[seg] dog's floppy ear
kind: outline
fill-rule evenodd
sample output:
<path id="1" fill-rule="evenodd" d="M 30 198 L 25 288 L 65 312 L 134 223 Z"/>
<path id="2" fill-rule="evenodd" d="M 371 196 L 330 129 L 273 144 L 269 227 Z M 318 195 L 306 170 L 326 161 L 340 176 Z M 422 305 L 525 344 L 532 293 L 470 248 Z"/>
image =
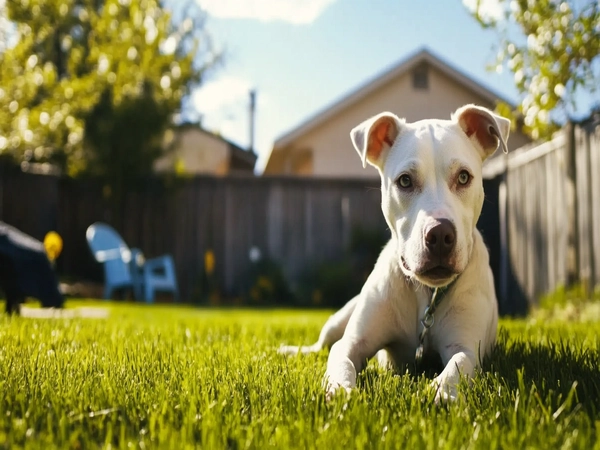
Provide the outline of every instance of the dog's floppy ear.
<path id="1" fill-rule="evenodd" d="M 496 150 L 500 146 L 505 153 L 508 153 L 507 142 L 510 130 L 510 120 L 495 114 L 486 108 L 474 105 L 465 105 L 457 110 L 452 117 L 459 125 L 468 137 L 476 142 L 481 150 L 481 155 L 483 160 L 492 155 Z"/>
<path id="2" fill-rule="evenodd" d="M 393 114 L 388 112 L 383 112 L 363 122 L 350 131 L 350 135 L 353 144 L 360 156 L 364 167 L 368 163 L 378 168 L 382 167 L 388 152 L 398 135 L 403 121 Z"/>

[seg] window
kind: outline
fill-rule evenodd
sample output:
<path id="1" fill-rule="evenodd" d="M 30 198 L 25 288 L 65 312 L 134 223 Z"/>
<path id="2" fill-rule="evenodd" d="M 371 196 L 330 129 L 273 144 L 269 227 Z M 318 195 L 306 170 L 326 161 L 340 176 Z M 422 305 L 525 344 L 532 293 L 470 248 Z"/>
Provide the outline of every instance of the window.
<path id="1" fill-rule="evenodd" d="M 423 65 L 418 67 L 414 70 L 412 74 L 413 82 L 413 88 L 420 90 L 428 90 L 428 67 L 425 65 Z"/>

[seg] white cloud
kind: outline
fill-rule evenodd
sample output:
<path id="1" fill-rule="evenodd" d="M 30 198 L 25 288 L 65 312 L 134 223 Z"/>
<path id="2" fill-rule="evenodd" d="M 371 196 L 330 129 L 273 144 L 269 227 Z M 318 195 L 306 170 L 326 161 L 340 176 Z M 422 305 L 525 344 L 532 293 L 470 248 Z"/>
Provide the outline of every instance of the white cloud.
<path id="1" fill-rule="evenodd" d="M 213 81 L 209 82 L 198 89 L 192 94 L 193 103 L 197 110 L 205 114 L 218 111 L 225 107 L 229 107 L 241 101 L 247 101 L 251 87 L 251 83 L 242 78 L 231 76 L 226 76 Z"/>
<path id="2" fill-rule="evenodd" d="M 265 22 L 274 21 L 283 21 L 298 25 L 311 23 L 321 15 L 326 8 L 337 0 L 197 0 L 201 7 L 210 15 L 221 18 L 253 19 Z"/>
<path id="3" fill-rule="evenodd" d="M 479 5 L 479 13 L 482 19 L 486 21 L 501 21 L 504 17 L 504 11 L 503 2 L 500 0 L 463 0 L 463 5 L 472 12 L 476 11 Z"/>

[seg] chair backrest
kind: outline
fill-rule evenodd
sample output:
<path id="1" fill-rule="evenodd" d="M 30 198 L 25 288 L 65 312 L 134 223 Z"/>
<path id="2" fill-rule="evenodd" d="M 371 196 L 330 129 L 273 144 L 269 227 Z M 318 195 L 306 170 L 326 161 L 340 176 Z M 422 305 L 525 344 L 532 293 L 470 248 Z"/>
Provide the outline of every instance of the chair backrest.
<path id="1" fill-rule="evenodd" d="M 110 226 L 104 223 L 96 222 L 88 227 L 86 234 L 86 238 L 91 251 L 96 261 L 104 265 L 106 281 L 111 284 L 119 284 L 130 283 L 132 279 L 129 264 L 131 257 L 131 252 L 129 248 L 118 233 Z"/>

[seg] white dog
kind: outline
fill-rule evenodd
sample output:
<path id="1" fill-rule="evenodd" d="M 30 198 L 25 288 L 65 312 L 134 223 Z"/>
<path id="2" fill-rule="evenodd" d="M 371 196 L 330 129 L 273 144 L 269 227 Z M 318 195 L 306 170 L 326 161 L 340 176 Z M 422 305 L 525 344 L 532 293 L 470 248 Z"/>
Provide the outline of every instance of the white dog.
<path id="1" fill-rule="evenodd" d="M 281 346 L 280 352 L 286 354 L 307 353 L 331 346 L 324 382 L 328 399 L 340 388 L 349 391 L 356 386 L 357 373 L 364 368 L 368 359 L 376 355 L 380 363 L 397 368 L 412 364 L 424 353 L 440 355 L 444 370 L 432 381 L 436 391 L 436 402 L 455 399 L 460 376 L 471 377 L 485 354 L 489 353 L 495 342 L 497 330 L 497 303 L 488 252 L 476 225 L 483 205 L 482 164 L 500 145 L 505 152 L 511 122 L 480 106 L 467 105 L 458 109 L 449 120 L 423 120 L 411 124 L 386 111 L 362 123 L 351 131 L 351 139 L 365 166 L 367 162 L 377 168 L 381 177 L 382 210 L 392 235 L 360 293 L 326 322 L 317 343 L 307 347 Z"/>

